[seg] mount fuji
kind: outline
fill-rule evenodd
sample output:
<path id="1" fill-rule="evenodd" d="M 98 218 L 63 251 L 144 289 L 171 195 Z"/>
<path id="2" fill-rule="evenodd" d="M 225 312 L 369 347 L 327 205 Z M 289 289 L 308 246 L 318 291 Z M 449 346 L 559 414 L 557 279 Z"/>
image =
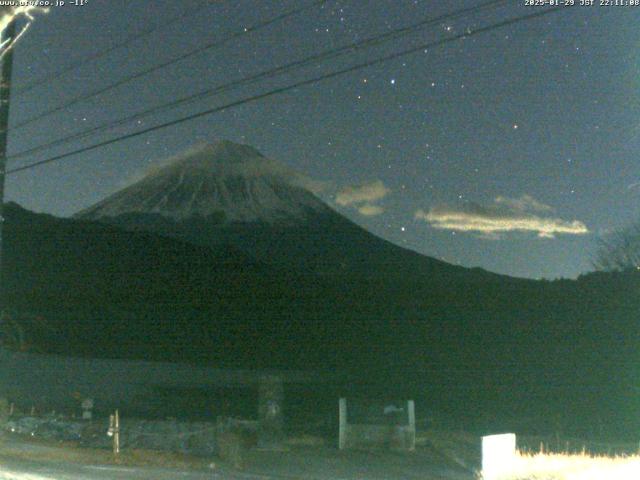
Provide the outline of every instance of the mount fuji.
<path id="1" fill-rule="evenodd" d="M 151 232 L 180 239 L 201 246 L 232 246 L 261 262 L 291 268 L 299 268 L 318 274 L 342 274 L 346 273 L 387 274 L 391 273 L 445 276 L 454 275 L 492 277 L 498 276 L 476 269 L 471 270 L 451 265 L 400 247 L 375 236 L 338 213 L 311 192 L 312 181 L 281 163 L 266 157 L 252 147 L 224 140 L 192 150 L 174 158 L 136 182 L 77 214 L 75 218 L 113 224 L 130 230 Z"/>
<path id="2" fill-rule="evenodd" d="M 213 220 L 217 223 L 238 223 L 261 222 L 272 224 L 292 224 L 309 221 L 316 215 L 330 214 L 328 207 L 302 186 L 304 181 L 302 176 L 278 162 L 267 158 L 250 146 L 235 144 L 228 141 L 221 141 L 200 147 L 172 159 L 163 167 L 151 172 L 141 180 L 80 213 L 80 217 L 91 219 L 110 217 L 115 218 L 128 214 L 156 214 L 177 221 L 184 221 L 196 216 Z"/>

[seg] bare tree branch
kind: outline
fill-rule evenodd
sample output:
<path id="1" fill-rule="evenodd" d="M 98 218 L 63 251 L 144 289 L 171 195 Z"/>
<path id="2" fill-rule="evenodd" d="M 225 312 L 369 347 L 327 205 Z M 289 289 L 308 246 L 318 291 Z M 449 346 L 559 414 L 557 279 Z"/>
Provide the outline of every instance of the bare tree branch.
<path id="1" fill-rule="evenodd" d="M 634 269 L 640 269 L 640 223 L 638 223 L 602 237 L 598 241 L 595 254 L 592 263 L 595 269 L 603 271 L 622 271 Z"/>

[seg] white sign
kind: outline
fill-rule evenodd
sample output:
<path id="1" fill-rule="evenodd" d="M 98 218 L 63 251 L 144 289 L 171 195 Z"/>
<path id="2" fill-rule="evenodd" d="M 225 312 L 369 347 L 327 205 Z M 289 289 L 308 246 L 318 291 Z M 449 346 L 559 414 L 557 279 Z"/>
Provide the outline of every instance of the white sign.
<path id="1" fill-rule="evenodd" d="M 502 434 L 496 435 L 486 436 L 482 438 L 482 472 L 483 480 L 496 480 L 504 476 L 508 475 L 513 468 L 516 460 L 516 434 Z"/>

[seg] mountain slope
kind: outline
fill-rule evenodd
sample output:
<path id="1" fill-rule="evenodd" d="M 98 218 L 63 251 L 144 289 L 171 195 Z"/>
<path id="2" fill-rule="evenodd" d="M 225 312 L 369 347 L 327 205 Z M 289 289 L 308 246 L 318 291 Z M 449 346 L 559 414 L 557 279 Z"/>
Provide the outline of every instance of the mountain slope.
<path id="1" fill-rule="evenodd" d="M 40 349 L 55 353 L 111 357 L 196 361 L 255 366 L 269 359 L 276 365 L 286 363 L 281 358 L 295 354 L 302 365 L 308 362 L 308 356 L 286 341 L 290 334 L 297 336 L 305 344 L 303 327 L 292 326 L 288 333 L 280 330 L 299 293 L 308 305 L 318 303 L 304 278 L 276 271 L 230 248 L 211 249 L 142 232 L 128 232 L 109 226 L 33 214 L 15 205 L 7 205 L 6 212 L 4 273 L 5 304 L 19 316 L 21 311 L 43 319 L 36 325 L 26 325 L 29 342 Z M 268 342 L 261 342 L 259 338 L 267 338 L 280 347 L 281 352 L 272 352 Z M 289 287 L 293 283 L 299 286 L 299 292 L 292 292 Z"/>
<path id="2" fill-rule="evenodd" d="M 150 173 L 141 180 L 78 214 L 81 218 L 96 219 L 134 213 L 157 214 L 175 220 L 183 220 L 193 217 L 216 217 L 220 223 L 237 222 L 298 223 L 312 218 L 316 214 L 328 214 L 328 207 L 301 186 L 302 177 L 279 163 L 266 158 L 252 147 L 221 141 L 210 145 L 200 147 L 174 159 L 165 166 Z"/>
<path id="3" fill-rule="evenodd" d="M 373 235 L 336 212 L 304 187 L 309 181 L 280 163 L 266 158 L 251 147 L 221 141 L 174 158 L 165 166 L 149 174 L 137 182 L 77 214 L 76 218 L 111 223 L 132 230 L 150 231 L 182 239 L 201 246 L 232 245 L 262 262 L 324 274 L 410 275 L 435 276 L 447 282 L 451 276 L 476 277 L 480 280 L 498 276 L 477 270 L 469 271 L 402 248 Z"/>

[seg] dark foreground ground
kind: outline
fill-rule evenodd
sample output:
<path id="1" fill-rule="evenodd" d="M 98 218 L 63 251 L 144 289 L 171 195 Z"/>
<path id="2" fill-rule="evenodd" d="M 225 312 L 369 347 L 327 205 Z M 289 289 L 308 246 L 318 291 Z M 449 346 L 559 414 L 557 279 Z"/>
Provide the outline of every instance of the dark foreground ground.
<path id="1" fill-rule="evenodd" d="M 468 465 L 464 454 L 451 456 L 445 445 L 441 450 L 423 438 L 415 452 L 367 451 L 339 451 L 332 447 L 317 445 L 292 445 L 281 451 L 264 451 L 252 449 L 245 452 L 242 467 L 237 468 L 214 459 L 166 459 L 159 453 L 147 452 L 143 454 L 132 452 L 124 453 L 120 461 L 116 463 L 109 452 L 78 449 L 72 446 L 30 441 L 27 437 L 7 436 L 0 447 L 0 479 L 15 480 L 66 480 L 103 479 L 160 480 L 181 478 L 186 480 L 213 479 L 247 480 L 252 479 L 284 479 L 333 480 L 372 479 L 471 480 L 475 478 L 472 467 Z"/>

